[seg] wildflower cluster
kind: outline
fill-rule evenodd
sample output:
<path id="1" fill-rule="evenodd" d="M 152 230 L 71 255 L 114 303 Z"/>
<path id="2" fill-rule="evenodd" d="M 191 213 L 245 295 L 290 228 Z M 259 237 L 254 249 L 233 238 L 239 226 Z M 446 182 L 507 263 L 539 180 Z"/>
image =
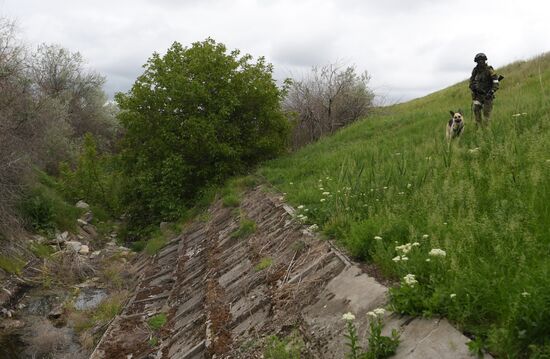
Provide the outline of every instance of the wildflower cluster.
<path id="1" fill-rule="evenodd" d="M 407 274 L 407 275 L 403 277 L 403 279 L 406 285 L 413 287 L 414 285 L 418 283 L 418 282 L 416 279 L 414 274 Z"/>
<path id="2" fill-rule="evenodd" d="M 444 250 L 436 248 L 435 248 L 431 250 L 430 249 L 429 255 L 435 257 L 444 257 L 446 256 L 446 252 Z"/>

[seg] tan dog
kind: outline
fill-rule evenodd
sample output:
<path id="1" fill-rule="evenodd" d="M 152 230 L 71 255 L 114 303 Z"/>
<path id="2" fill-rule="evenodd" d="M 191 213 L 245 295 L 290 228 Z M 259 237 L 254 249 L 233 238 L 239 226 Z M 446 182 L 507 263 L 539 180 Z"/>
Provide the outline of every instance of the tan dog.
<path id="1" fill-rule="evenodd" d="M 464 130 L 465 125 L 464 124 L 463 113 L 460 109 L 456 112 L 450 110 L 451 118 L 447 123 L 446 132 L 446 136 L 449 141 L 460 136 Z"/>

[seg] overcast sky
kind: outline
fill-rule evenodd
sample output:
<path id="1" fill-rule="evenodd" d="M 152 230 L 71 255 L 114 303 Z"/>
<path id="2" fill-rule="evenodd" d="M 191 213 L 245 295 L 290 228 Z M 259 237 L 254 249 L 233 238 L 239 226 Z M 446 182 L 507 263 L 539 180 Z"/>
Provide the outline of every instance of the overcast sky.
<path id="1" fill-rule="evenodd" d="M 517 60 L 526 59 L 550 50 L 550 0 L 381 0 L 321 0 L 315 1 L 283 0 L 109 0 L 0 0 L 0 16 L 16 21 L 23 40 L 33 46 L 42 43 L 55 43 L 82 54 L 90 66 L 107 77 L 106 91 L 111 97 L 114 92 L 128 90 L 142 70 L 142 66 L 154 51 L 162 53 L 175 41 L 187 45 L 210 37 L 232 49 L 237 48 L 256 57 L 264 56 L 275 66 L 275 78 L 298 77 L 312 66 L 341 60 L 356 65 L 358 70 L 366 70 L 372 75 L 371 88 L 388 102 L 402 101 L 421 96 L 468 78 L 474 65 L 473 58 L 477 52 L 485 52 L 493 66 L 498 67 Z"/>

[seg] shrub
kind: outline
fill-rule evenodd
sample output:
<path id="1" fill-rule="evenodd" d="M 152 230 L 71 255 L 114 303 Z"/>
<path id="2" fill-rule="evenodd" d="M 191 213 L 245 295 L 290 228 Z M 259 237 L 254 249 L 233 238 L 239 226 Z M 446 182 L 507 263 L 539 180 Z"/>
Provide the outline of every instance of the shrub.
<path id="1" fill-rule="evenodd" d="M 176 42 L 170 47 L 165 55 L 153 54 L 145 66 L 145 71 L 136 81 L 128 93 L 115 95 L 121 110 L 119 118 L 126 131 L 122 144 L 122 166 L 124 173 L 124 199 L 130 224 L 141 227 L 164 220 L 173 220 L 181 216 L 186 206 L 192 205 L 204 188 L 220 183 L 230 176 L 240 173 L 261 161 L 276 156 L 285 149 L 290 126 L 279 107 L 283 92 L 276 87 L 272 77 L 272 66 L 261 57 L 254 63 L 250 55 L 240 56 L 237 50 L 228 53 L 226 47 L 210 39 L 192 44 L 189 49 Z"/>

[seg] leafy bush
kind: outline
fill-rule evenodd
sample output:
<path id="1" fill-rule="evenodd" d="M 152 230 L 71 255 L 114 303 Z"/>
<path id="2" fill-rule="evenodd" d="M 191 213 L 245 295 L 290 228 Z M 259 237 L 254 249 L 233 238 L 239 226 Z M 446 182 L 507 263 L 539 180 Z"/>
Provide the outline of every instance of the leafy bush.
<path id="1" fill-rule="evenodd" d="M 60 185 L 61 189 L 67 198 L 74 202 L 80 200 L 84 200 L 94 207 L 94 214 L 100 215 L 105 212 L 112 216 L 119 214 L 121 206 L 119 202 L 120 194 L 120 176 L 117 169 L 119 164 L 116 161 L 116 157 L 105 155 L 99 155 L 96 142 L 92 134 L 85 134 L 83 147 L 74 170 L 73 171 L 67 163 L 60 164 Z"/>
<path id="2" fill-rule="evenodd" d="M 81 213 L 81 210 L 77 208 L 72 204 L 66 202 L 61 196 L 58 190 L 55 180 L 43 173 L 39 173 L 40 182 L 37 184 L 23 197 L 19 207 L 20 214 L 29 229 L 34 231 L 50 233 L 55 229 L 62 230 L 75 230 L 77 219 Z"/>
<path id="3" fill-rule="evenodd" d="M 153 54 L 145 66 L 145 71 L 136 81 L 128 93 L 115 95 L 121 110 L 119 118 L 126 131 L 122 144 L 122 165 L 125 183 L 123 196 L 130 224 L 141 227 L 164 220 L 173 220 L 182 215 L 186 206 L 192 205 L 204 188 L 220 183 L 230 176 L 240 173 L 261 161 L 276 156 L 285 149 L 290 126 L 279 107 L 283 93 L 276 86 L 272 78 L 272 66 L 260 57 L 254 64 L 250 55 L 240 56 L 237 50 L 228 53 L 226 47 L 210 39 L 192 44 L 189 49 L 176 42 L 170 47 L 165 55 Z"/>

